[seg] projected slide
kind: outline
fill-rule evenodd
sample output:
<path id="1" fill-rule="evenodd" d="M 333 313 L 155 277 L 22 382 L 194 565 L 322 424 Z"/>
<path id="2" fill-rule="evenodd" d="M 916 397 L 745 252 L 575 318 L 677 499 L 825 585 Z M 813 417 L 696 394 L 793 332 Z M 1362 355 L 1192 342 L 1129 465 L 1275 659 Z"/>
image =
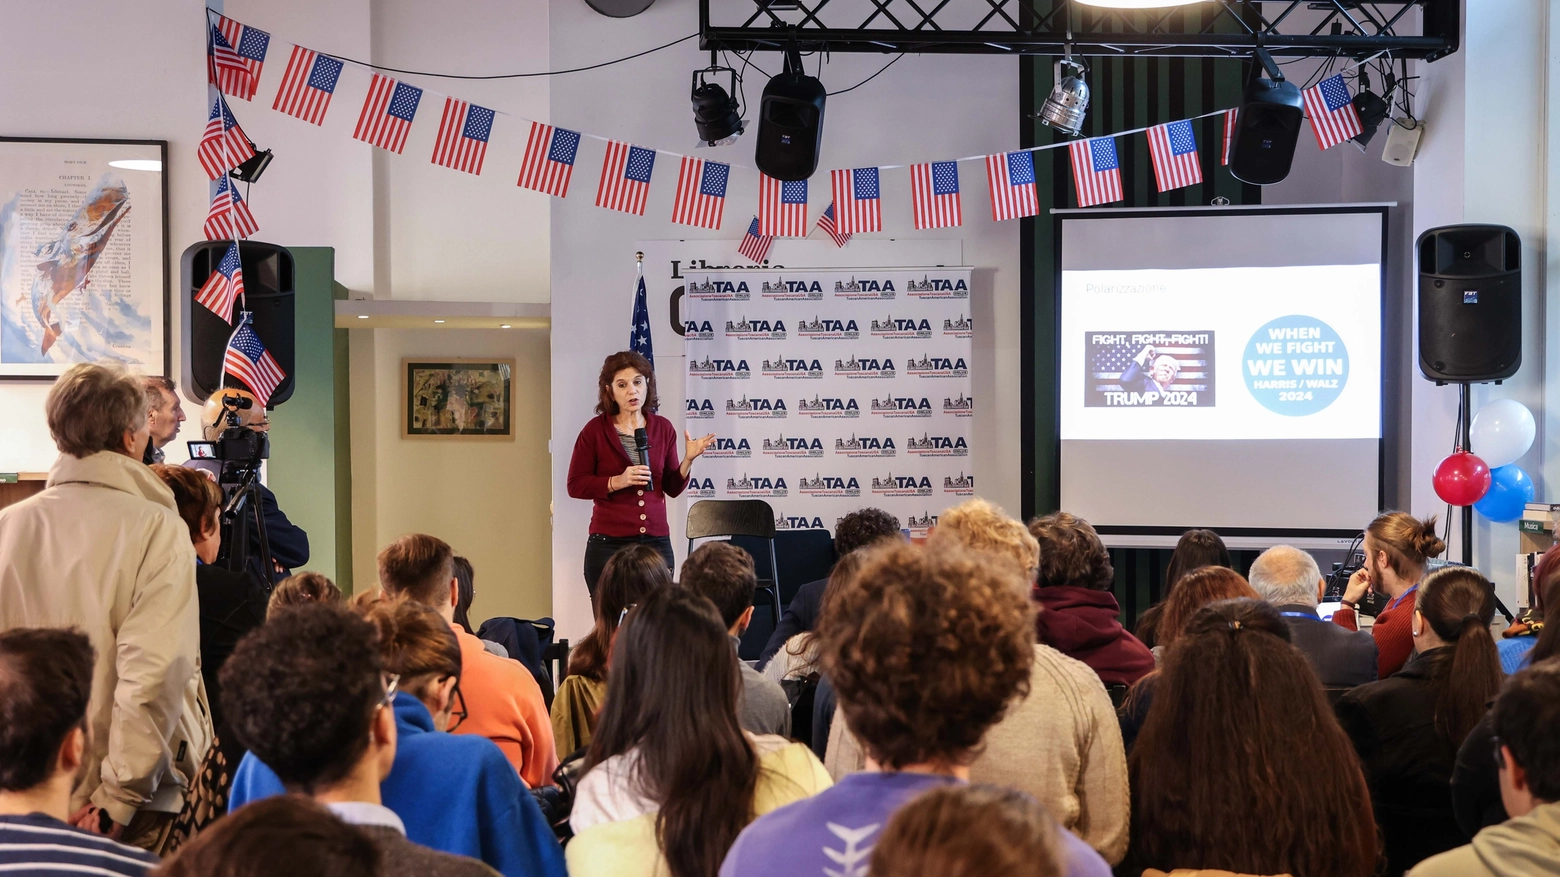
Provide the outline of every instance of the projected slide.
<path id="1" fill-rule="evenodd" d="M 1063 271 L 1060 343 L 1061 436 L 1062 440 L 1151 440 L 1374 439 L 1380 436 L 1380 271 L 1378 263 L 1339 265 Z"/>

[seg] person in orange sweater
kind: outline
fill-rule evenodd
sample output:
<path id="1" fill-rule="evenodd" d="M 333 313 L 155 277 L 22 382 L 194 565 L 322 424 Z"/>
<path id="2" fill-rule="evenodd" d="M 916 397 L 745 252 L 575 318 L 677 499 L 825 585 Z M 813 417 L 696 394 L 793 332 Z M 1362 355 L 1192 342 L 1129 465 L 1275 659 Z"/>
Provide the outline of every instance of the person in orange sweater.
<path id="1" fill-rule="evenodd" d="M 396 540 L 377 555 L 380 585 L 388 595 L 401 595 L 436 610 L 452 626 L 460 643 L 463 671 L 459 688 L 468 714 L 453 733 L 481 735 L 498 745 L 528 787 L 548 786 L 558 765 L 550 717 L 537 681 L 520 663 L 488 653 L 478 638 L 452 623 L 459 592 L 453 569 L 453 551 L 447 543 L 433 536 L 412 533 Z"/>
<path id="2" fill-rule="evenodd" d="M 1389 599 L 1387 607 L 1377 615 L 1371 630 L 1378 652 L 1378 679 L 1385 679 L 1402 669 L 1413 650 L 1412 618 L 1416 607 L 1418 586 L 1425 574 L 1426 561 L 1439 555 L 1447 546 L 1436 534 L 1436 516 L 1422 520 L 1404 512 L 1389 512 L 1378 516 L 1366 529 L 1363 542 L 1365 558 L 1364 565 L 1351 576 L 1342 599 L 1343 606 L 1333 615 L 1333 622 L 1350 630 L 1358 630 L 1356 609 L 1368 591 L 1386 595 Z"/>

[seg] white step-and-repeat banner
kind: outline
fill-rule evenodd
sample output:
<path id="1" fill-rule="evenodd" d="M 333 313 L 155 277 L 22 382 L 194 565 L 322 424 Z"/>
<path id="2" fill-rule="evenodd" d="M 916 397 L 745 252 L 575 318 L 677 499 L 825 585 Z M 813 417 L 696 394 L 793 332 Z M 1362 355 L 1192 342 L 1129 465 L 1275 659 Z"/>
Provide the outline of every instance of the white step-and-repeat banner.
<path id="1" fill-rule="evenodd" d="M 911 269 L 743 270 L 689 274 L 680 309 L 686 330 L 685 425 L 695 434 L 714 432 L 719 438 L 698 463 L 684 499 L 764 499 L 775 509 L 778 528 L 833 528 L 838 517 L 871 505 L 895 514 L 914 537 L 922 536 L 942 510 L 974 495 L 972 422 L 970 268 L 919 268 Z"/>

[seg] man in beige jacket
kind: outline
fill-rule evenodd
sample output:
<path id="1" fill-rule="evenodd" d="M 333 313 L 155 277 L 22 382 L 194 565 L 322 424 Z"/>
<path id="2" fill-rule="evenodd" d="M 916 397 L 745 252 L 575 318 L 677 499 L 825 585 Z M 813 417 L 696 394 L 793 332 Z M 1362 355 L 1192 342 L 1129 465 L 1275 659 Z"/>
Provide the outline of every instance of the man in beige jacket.
<path id="1" fill-rule="evenodd" d="M 60 452 L 43 493 L 0 511 L 0 628 L 74 626 L 87 633 L 97 653 L 88 717 L 92 746 L 84 776 L 72 795 L 73 823 L 157 852 L 210 744 L 212 732 L 199 666 L 199 622 L 194 549 L 169 489 L 140 461 L 149 435 L 147 402 L 139 380 L 117 370 L 89 364 L 74 366 L 57 380 L 46 401 L 47 423 Z"/>

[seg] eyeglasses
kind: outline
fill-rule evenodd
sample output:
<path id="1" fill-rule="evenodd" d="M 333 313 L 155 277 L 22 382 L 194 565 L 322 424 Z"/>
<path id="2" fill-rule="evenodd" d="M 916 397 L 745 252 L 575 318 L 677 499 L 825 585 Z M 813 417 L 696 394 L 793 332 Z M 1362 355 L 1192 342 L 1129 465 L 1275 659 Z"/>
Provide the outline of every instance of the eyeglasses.
<path id="1" fill-rule="evenodd" d="M 452 691 L 452 700 L 455 705 L 451 711 L 451 716 L 446 731 L 453 732 L 469 715 L 459 683 L 458 678 Z"/>
<path id="2" fill-rule="evenodd" d="M 618 625 L 621 626 L 630 610 L 636 607 L 637 603 L 630 604 L 621 611 L 618 621 Z"/>
<path id="3" fill-rule="evenodd" d="M 1495 760 L 1498 772 L 1506 769 L 1505 759 L 1502 751 L 1504 747 L 1504 743 L 1502 739 L 1498 737 L 1492 737 L 1493 749 L 1493 756 Z"/>
<path id="4" fill-rule="evenodd" d="M 381 708 L 392 707 L 398 694 L 398 688 L 400 676 L 397 674 L 386 674 L 389 680 L 384 683 L 384 693 L 380 702 L 375 709 Z"/>

